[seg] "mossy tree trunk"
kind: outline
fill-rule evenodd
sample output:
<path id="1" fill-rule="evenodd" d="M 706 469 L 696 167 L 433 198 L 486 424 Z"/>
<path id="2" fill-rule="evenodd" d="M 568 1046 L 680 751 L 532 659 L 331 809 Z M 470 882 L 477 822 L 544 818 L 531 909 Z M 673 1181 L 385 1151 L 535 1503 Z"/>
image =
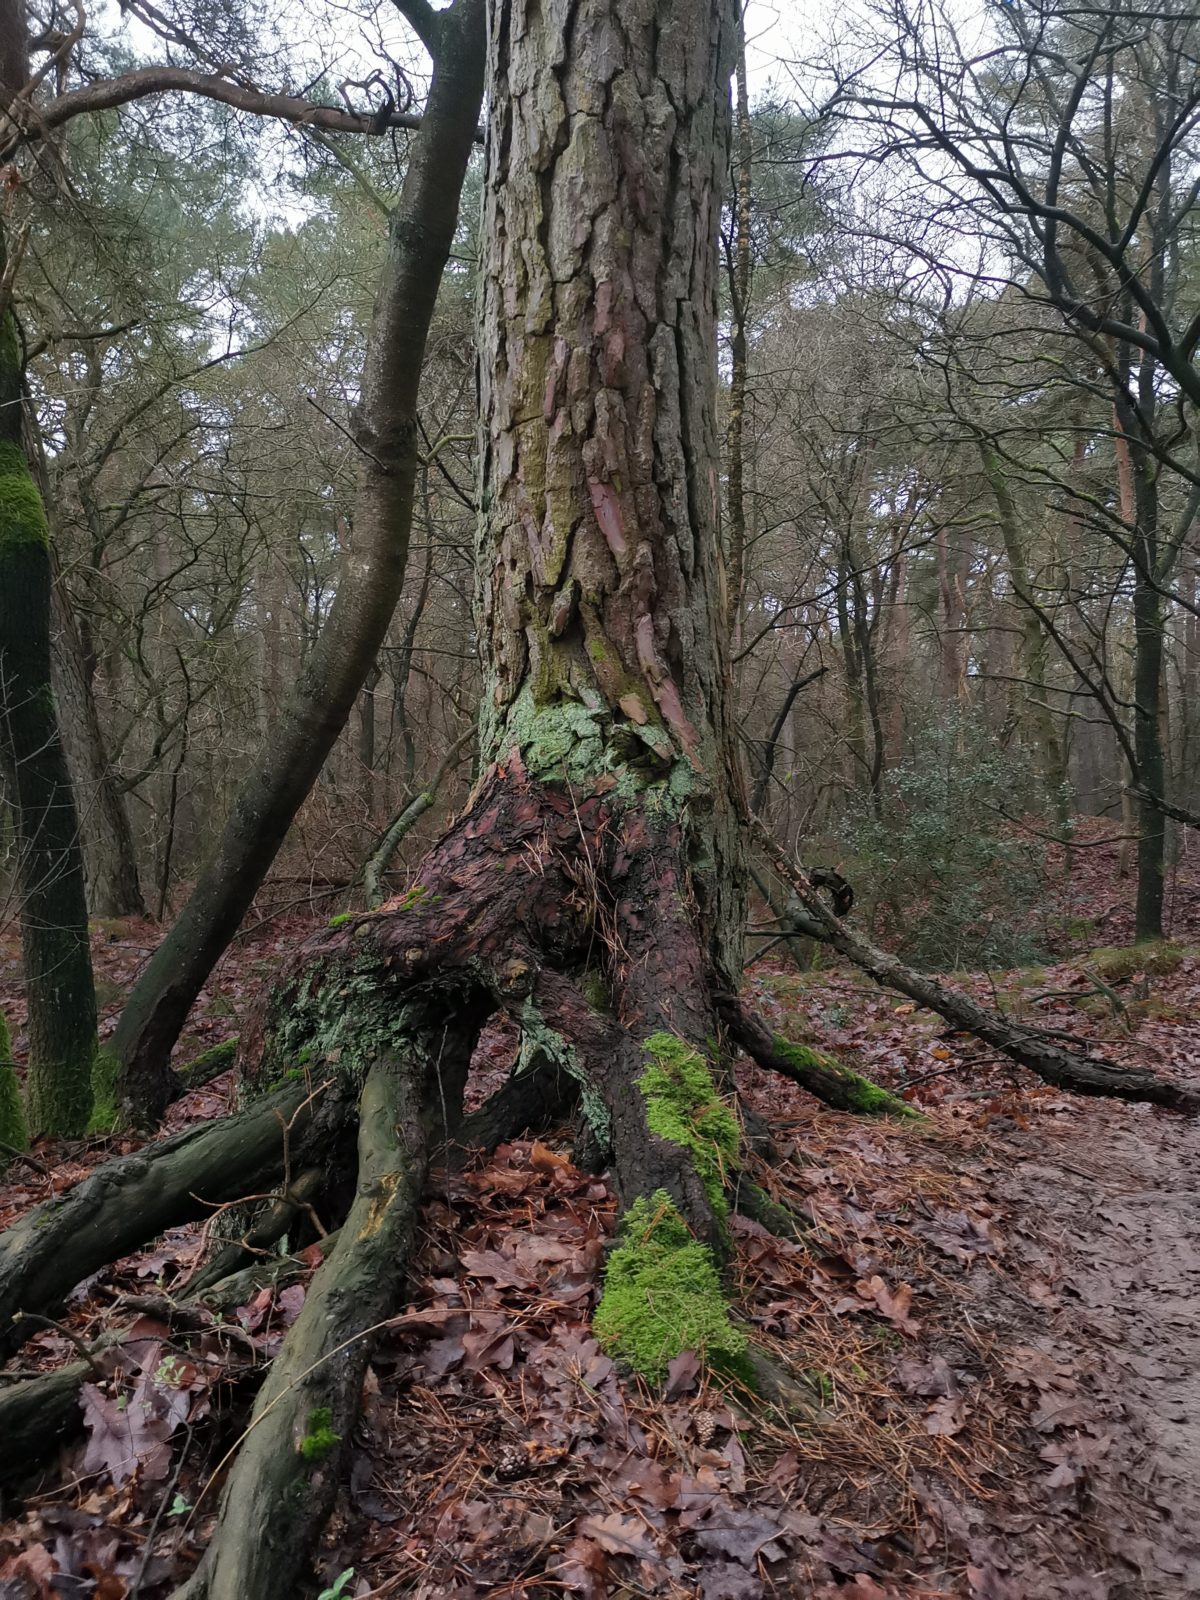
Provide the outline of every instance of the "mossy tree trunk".
<path id="1" fill-rule="evenodd" d="M 46 512 L 23 449 L 23 365 L 19 330 L 10 300 L 0 306 L 0 756 L 14 824 L 29 1041 L 27 1117 L 32 1132 L 75 1136 L 86 1131 L 92 1107 L 92 1071 L 96 1049 L 96 1007 L 89 948 L 83 867 L 77 811 L 60 735 L 51 683 L 50 641 L 52 572 Z M 0 101 L 7 107 L 28 78 L 23 8 L 11 0 L 0 2 Z M 8 245 L 0 229 L 0 278 L 5 278 Z"/>

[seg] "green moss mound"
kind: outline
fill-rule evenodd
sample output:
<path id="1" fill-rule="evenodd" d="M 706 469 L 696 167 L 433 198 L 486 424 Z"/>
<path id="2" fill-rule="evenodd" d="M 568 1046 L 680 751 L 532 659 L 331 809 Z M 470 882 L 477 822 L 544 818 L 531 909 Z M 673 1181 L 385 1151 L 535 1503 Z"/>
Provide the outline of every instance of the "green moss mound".
<path id="1" fill-rule="evenodd" d="M 730 1171 L 739 1165 L 740 1130 L 735 1116 L 719 1097 L 708 1065 L 701 1053 L 670 1033 L 658 1032 L 644 1042 L 647 1064 L 637 1084 L 647 1103 L 647 1125 L 655 1135 L 687 1150 L 702 1181 L 714 1212 L 723 1218 L 729 1211 L 725 1191 Z"/>
<path id="2" fill-rule="evenodd" d="M 1126 947 L 1102 947 L 1092 951 L 1085 960 L 1084 966 L 1093 970 L 1106 982 L 1123 982 L 1140 973 L 1155 976 L 1166 976 L 1177 970 L 1187 953 L 1181 946 L 1165 941 L 1139 943 Z"/>
<path id="3" fill-rule="evenodd" d="M 0 1172 L 6 1167 L 9 1151 L 21 1151 L 28 1147 L 28 1131 L 19 1087 L 11 1054 L 10 1041 L 5 1017 L 0 1012 L 0 1144 L 9 1148 L 0 1150 Z"/>
<path id="4" fill-rule="evenodd" d="M 664 1380 L 670 1360 L 687 1349 L 717 1369 L 741 1373 L 747 1348 L 746 1335 L 730 1323 L 725 1295 L 711 1250 L 695 1239 L 667 1194 L 659 1190 L 654 1196 L 639 1198 L 624 1216 L 620 1242 L 608 1260 L 604 1291 L 592 1323 L 598 1339 L 609 1352 L 653 1383 Z"/>

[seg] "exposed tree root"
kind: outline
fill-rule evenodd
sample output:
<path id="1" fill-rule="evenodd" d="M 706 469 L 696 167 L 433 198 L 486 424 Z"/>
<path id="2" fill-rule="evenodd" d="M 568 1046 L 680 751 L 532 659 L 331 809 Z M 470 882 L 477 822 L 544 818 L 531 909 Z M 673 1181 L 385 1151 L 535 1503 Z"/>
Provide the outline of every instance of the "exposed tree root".
<path id="1" fill-rule="evenodd" d="M 739 1214 L 748 1218 L 778 1237 L 796 1243 L 804 1243 L 812 1227 L 811 1222 L 775 1201 L 765 1190 L 742 1175 L 737 1182 L 733 1197 L 734 1207 Z"/>
<path id="2" fill-rule="evenodd" d="M 746 1011 L 735 998 L 727 997 L 722 1002 L 722 1012 L 732 1037 L 751 1058 L 764 1068 L 789 1078 L 832 1108 L 864 1115 L 887 1115 L 919 1120 L 921 1115 L 908 1103 L 820 1051 L 790 1043 L 779 1035 L 773 1035 L 761 1021 Z"/>
<path id="3" fill-rule="evenodd" d="M 369 1070 L 360 1105 L 358 1190 L 337 1246 L 315 1276 L 302 1309 L 266 1379 L 225 1484 L 217 1527 L 198 1572 L 178 1594 L 192 1600 L 291 1600 L 299 1590 L 309 1551 L 335 1497 L 344 1446 L 357 1417 L 364 1373 L 377 1329 L 399 1307 L 427 1164 L 424 1080 L 412 1064 L 385 1057 Z"/>
<path id="4" fill-rule="evenodd" d="M 82 1419 L 78 1400 L 80 1387 L 96 1375 L 96 1369 L 86 1360 L 77 1360 L 47 1374 L 20 1380 L 0 1389 L 0 1438 L 4 1443 L 0 1454 L 0 1485 L 17 1484 L 64 1439 L 81 1426 Z"/>
<path id="5" fill-rule="evenodd" d="M 261 1212 L 240 1239 L 226 1246 L 203 1265 L 188 1283 L 189 1298 L 200 1299 L 206 1289 L 218 1285 L 260 1257 L 286 1234 L 302 1211 L 310 1208 L 322 1185 L 324 1175 L 320 1168 L 312 1167 L 301 1173 L 267 1209 Z"/>
<path id="6" fill-rule="evenodd" d="M 103 1166 L 77 1186 L 35 1208 L 0 1235 L 0 1355 L 9 1354 L 22 1343 L 30 1330 L 24 1316 L 56 1309 L 74 1286 L 92 1273 L 134 1251 L 166 1229 L 209 1215 L 212 1207 L 268 1190 L 280 1180 L 289 1158 L 298 1158 L 309 1141 L 322 1147 L 327 1161 L 341 1142 L 339 1091 L 313 1095 L 301 1083 L 291 1083 L 247 1110 L 220 1121 L 190 1128 L 142 1151 Z"/>
<path id="7" fill-rule="evenodd" d="M 956 1028 L 973 1034 L 1054 1085 L 1080 1094 L 1113 1097 L 1136 1102 L 1147 1102 L 1194 1114 L 1200 1110 L 1200 1093 L 1160 1078 L 1150 1072 L 1087 1056 L 1082 1045 L 1073 1051 L 1039 1029 L 1023 1025 L 977 1004 L 969 997 L 909 967 L 847 927 L 824 902 L 808 875 L 791 861 L 760 824 L 755 823 L 756 836 L 777 869 L 794 890 L 804 908 L 803 932 L 819 929 L 818 936 L 856 964 L 883 987 L 897 990 L 945 1018 Z"/>
<path id="8" fill-rule="evenodd" d="M 243 1036 L 241 1071 L 252 1109 L 115 1163 L 18 1224 L 0 1243 L 0 1316 L 54 1306 L 79 1279 L 212 1204 L 264 1196 L 264 1215 L 193 1284 L 188 1297 L 207 1303 L 229 1285 L 211 1283 L 281 1235 L 320 1186 L 322 1211 L 334 1223 L 359 1083 L 359 1184 L 344 1223 L 264 1384 L 224 1485 L 216 1530 L 201 1566 L 180 1595 L 193 1600 L 273 1600 L 298 1593 L 309 1552 L 335 1494 L 342 1442 L 352 1429 L 374 1331 L 398 1309 L 428 1154 L 444 1146 L 451 1161 L 579 1109 L 591 1154 L 605 1152 L 626 1214 L 595 1325 L 615 1357 L 643 1373 L 657 1372 L 684 1347 L 698 1349 L 788 1412 L 812 1410 L 810 1391 L 749 1346 L 720 1281 L 733 1205 L 794 1238 L 797 1224 L 743 1178 L 747 1143 L 731 1103 L 720 1041 L 729 1036 L 830 1103 L 855 1111 L 912 1113 L 904 1103 L 816 1054 L 790 1052 L 723 995 L 731 987 L 703 910 L 704 878 L 690 864 L 685 826 L 672 807 L 610 802 L 611 785 L 582 795 L 566 784 L 533 782 L 515 758 L 483 779 L 472 807 L 427 858 L 418 886 L 380 912 L 337 919 L 300 950 Z M 466 1119 L 461 1108 L 473 1048 L 488 1017 L 500 1008 L 518 1024 L 521 1049 L 508 1083 Z M 299 1069 L 325 1089 L 314 1100 L 293 1080 Z"/>
<path id="9" fill-rule="evenodd" d="M 235 1064 L 240 1037 L 233 1035 L 202 1052 L 177 1071 L 180 1093 L 185 1093 L 203 1086 L 220 1076 Z"/>

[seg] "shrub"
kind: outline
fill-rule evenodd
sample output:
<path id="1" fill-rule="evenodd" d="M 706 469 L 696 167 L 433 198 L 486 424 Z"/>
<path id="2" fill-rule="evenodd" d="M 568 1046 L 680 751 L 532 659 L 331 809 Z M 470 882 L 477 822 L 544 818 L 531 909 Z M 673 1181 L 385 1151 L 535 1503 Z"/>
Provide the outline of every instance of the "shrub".
<path id="1" fill-rule="evenodd" d="M 880 819 L 865 798 L 854 801 L 836 830 L 835 845 L 853 860 L 850 875 L 858 893 L 860 911 L 875 923 L 874 931 L 911 964 L 931 970 L 1024 966 L 1038 960 L 1046 938 L 1044 918 L 1046 885 L 1042 847 L 1020 839 L 1007 820 L 1037 808 L 1036 776 L 1023 756 L 1007 751 L 957 710 L 930 719 L 915 735 L 910 755 L 885 776 Z"/>

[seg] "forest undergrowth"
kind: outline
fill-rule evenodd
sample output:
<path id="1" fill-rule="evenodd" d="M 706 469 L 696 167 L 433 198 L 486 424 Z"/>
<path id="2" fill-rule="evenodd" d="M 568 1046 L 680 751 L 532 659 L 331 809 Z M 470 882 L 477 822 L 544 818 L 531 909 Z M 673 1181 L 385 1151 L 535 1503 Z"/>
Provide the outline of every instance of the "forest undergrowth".
<path id="1" fill-rule="evenodd" d="M 823 1109 L 796 1088 L 742 1064 L 742 1089 L 769 1123 L 779 1155 L 751 1176 L 812 1224 L 796 1244 L 733 1216 L 735 1304 L 754 1340 L 799 1373 L 810 1403 L 789 1418 L 765 1409 L 683 1353 L 658 1393 L 621 1378 L 589 1328 L 617 1203 L 604 1181 L 570 1164 L 567 1131 L 502 1146 L 486 1164 L 434 1174 L 404 1313 L 390 1325 L 372 1365 L 342 1494 L 320 1549 L 320 1587 L 329 1596 L 653 1596 L 748 1600 L 770 1595 L 935 1600 L 1171 1600 L 1200 1590 L 1200 1476 L 1191 1428 L 1200 1400 L 1190 1309 L 1200 1278 L 1193 1223 L 1200 1183 L 1193 1125 L 1155 1108 L 1065 1096 L 843 967 L 794 968 L 769 956 L 746 979 L 757 1010 L 905 1095 L 929 1117 L 923 1126 L 870 1123 Z M 179 1230 L 80 1287 L 66 1311 L 25 1345 L 18 1369 L 47 1373 L 87 1358 L 91 1368 L 33 1491 L 5 1497 L 0 1534 L 2 1600 L 84 1595 L 110 1600 L 167 1596 L 195 1562 L 214 1521 L 222 1470 L 246 1422 L 248 1396 L 299 1310 L 321 1246 L 311 1243 L 275 1282 L 215 1311 L 178 1315 L 206 1240 L 201 1226 Z M 1200 866 L 1186 859 L 1175 872 L 1171 945 L 1129 950 L 1129 886 L 1116 876 L 1115 846 L 1077 852 L 1057 960 L 1015 972 L 956 974 L 976 997 L 1103 1042 L 1105 1055 L 1194 1082 L 1200 1067 Z M 184 1058 L 226 1037 L 297 932 L 293 922 L 264 928 L 229 954 L 198 1008 Z M 0 1189 L 1 1226 L 113 1153 L 113 1140 L 38 1147 L 10 1165 Z M 102 994 L 120 994 L 152 940 L 138 923 L 112 923 L 94 933 Z M 476 1053 L 471 1091 L 482 1098 L 507 1072 L 513 1040 L 493 1028 Z M 171 1126 L 224 1113 L 234 1094 L 228 1075 L 192 1092 L 172 1109 Z M 21 1042 L 15 950 L 0 948 L 0 999 Z"/>

